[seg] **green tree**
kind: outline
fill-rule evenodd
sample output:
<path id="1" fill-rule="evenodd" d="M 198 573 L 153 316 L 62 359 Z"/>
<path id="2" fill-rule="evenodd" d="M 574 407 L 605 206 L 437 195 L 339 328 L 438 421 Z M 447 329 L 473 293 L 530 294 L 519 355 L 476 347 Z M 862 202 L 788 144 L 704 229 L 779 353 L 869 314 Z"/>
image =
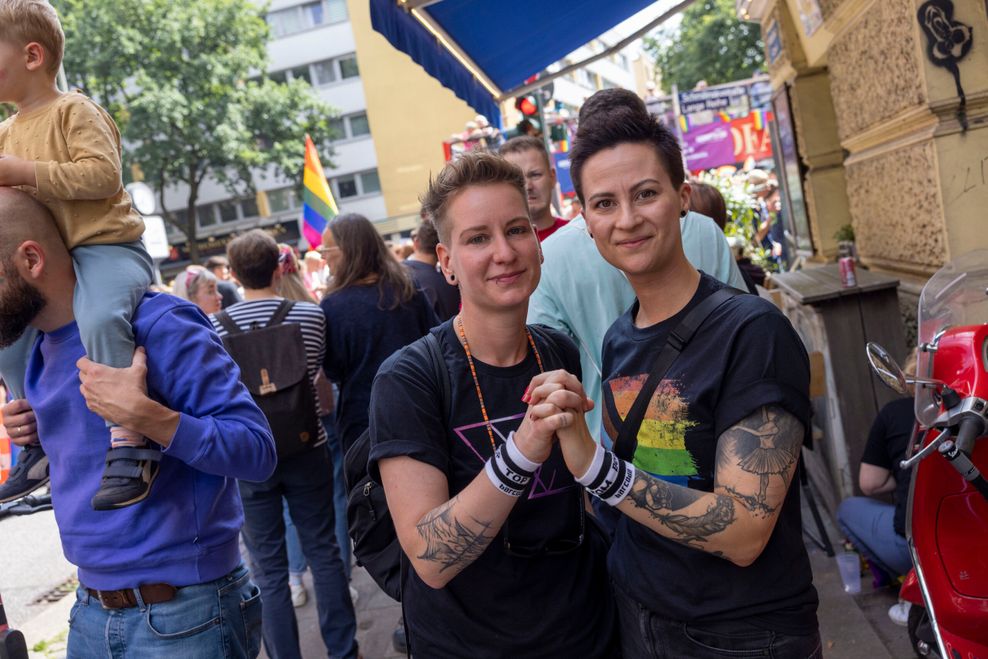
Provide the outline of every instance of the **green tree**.
<path id="1" fill-rule="evenodd" d="M 661 73 L 663 85 L 669 90 L 674 83 L 681 90 L 692 89 L 701 79 L 712 85 L 725 83 L 750 77 L 763 66 L 764 52 L 758 24 L 740 21 L 735 15 L 735 0 L 699 0 L 685 10 L 678 29 L 661 32 L 655 37 L 645 38 L 645 48 L 652 54 Z"/>
<path id="2" fill-rule="evenodd" d="M 255 192 L 252 170 L 271 167 L 278 175 L 299 180 L 303 164 L 303 137 L 308 132 L 318 145 L 328 145 L 333 109 L 319 99 L 305 82 L 276 83 L 266 77 L 268 29 L 263 9 L 249 0 L 55 0 L 66 34 L 65 69 L 70 88 L 79 88 L 108 110 L 119 125 L 125 144 L 125 163 L 138 165 L 148 183 L 157 189 L 164 218 L 186 234 L 191 258 L 198 261 L 195 209 L 202 184 L 209 177 L 223 184 L 233 196 L 244 196 Z M 167 188 L 187 189 L 183 218 L 164 203 Z"/>

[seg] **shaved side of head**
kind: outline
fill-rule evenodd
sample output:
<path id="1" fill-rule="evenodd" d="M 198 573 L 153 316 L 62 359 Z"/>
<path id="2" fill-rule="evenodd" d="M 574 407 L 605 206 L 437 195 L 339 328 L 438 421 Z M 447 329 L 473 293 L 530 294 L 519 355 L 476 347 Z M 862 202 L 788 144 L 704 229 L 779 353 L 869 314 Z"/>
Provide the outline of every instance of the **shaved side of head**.
<path id="1" fill-rule="evenodd" d="M 34 241 L 41 245 L 49 259 L 60 260 L 70 258 L 53 218 L 47 208 L 27 193 L 14 188 L 0 187 L 0 259 L 7 263 L 19 247 L 26 241 Z"/>

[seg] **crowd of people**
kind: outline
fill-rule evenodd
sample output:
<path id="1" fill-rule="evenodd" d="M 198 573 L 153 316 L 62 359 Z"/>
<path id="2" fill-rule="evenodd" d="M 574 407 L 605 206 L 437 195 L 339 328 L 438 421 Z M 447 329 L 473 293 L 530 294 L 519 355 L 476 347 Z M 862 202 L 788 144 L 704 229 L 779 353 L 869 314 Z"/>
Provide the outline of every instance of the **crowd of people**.
<path id="1" fill-rule="evenodd" d="M 330 220 L 317 253 L 302 256 L 257 229 L 232 240 L 225 254 L 179 273 L 170 294 L 150 291 L 150 260 L 140 240 L 143 223 L 120 184 L 120 136 L 106 112 L 80 93 L 60 93 L 54 85 L 64 39 L 52 6 L 36 0 L 0 0 L 0 100 L 18 108 L 0 127 L 0 373 L 14 395 L 2 414 L 13 441 L 25 448 L 0 495 L 6 501 L 49 483 L 63 549 L 80 574 L 68 637 L 68 656 L 254 657 L 262 642 L 270 658 L 300 657 L 298 572 L 310 568 L 321 633 L 329 657 L 358 657 L 342 467 L 347 449 L 369 440 L 367 471 L 383 488 L 401 554 L 400 589 L 408 651 L 418 657 L 617 657 L 822 656 L 816 617 L 817 597 L 801 536 L 799 489 L 791 487 L 809 426 L 809 366 L 803 345 L 782 312 L 748 288 L 720 227 L 698 208 L 676 139 L 633 93 L 613 88 L 593 95 L 582 108 L 570 166 L 582 215 L 569 223 L 551 210 L 556 176 L 542 140 L 525 136 L 460 155 L 422 186 L 422 222 L 403 261 L 396 258 L 367 217 L 345 213 Z"/>

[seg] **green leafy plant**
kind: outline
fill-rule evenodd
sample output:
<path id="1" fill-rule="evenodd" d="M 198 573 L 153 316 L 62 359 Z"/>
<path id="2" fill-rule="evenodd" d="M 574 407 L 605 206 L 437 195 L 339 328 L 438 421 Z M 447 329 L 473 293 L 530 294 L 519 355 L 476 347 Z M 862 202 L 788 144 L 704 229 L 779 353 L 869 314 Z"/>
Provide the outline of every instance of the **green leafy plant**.
<path id="1" fill-rule="evenodd" d="M 744 255 L 757 265 L 767 271 L 778 271 L 778 264 L 771 259 L 770 251 L 755 243 L 756 221 L 756 199 L 749 189 L 747 184 L 726 176 L 711 171 L 700 173 L 699 180 L 718 189 L 724 199 L 727 212 L 727 220 L 724 230 L 725 236 L 738 239 L 742 242 Z"/>
<path id="2" fill-rule="evenodd" d="M 839 228 L 837 232 L 835 232 L 834 237 L 838 242 L 853 242 L 855 239 L 855 235 L 853 227 L 851 224 L 845 224 Z"/>

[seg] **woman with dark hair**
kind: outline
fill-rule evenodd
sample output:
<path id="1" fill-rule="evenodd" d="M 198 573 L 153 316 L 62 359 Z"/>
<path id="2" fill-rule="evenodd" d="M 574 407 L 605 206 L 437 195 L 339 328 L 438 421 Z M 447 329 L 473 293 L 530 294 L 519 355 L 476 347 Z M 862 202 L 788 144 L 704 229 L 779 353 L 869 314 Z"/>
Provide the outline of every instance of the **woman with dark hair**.
<path id="1" fill-rule="evenodd" d="M 332 220 L 323 234 L 322 253 L 328 264 L 332 278 L 327 294 L 320 304 L 327 318 L 326 330 L 327 336 L 324 372 L 340 389 L 335 418 L 344 453 L 367 427 L 371 385 L 381 363 L 395 351 L 423 336 L 438 320 L 423 293 L 416 290 L 408 273 L 393 256 L 370 221 L 362 215 L 350 213 L 341 215 Z"/>
<path id="2" fill-rule="evenodd" d="M 586 402 L 582 394 L 564 390 L 551 379 L 581 369 L 577 347 L 560 332 L 526 324 L 528 302 L 541 277 L 539 241 L 528 211 L 523 172 L 498 155 L 475 151 L 448 163 L 432 182 L 421 204 L 439 232 L 438 257 L 445 280 L 461 288 L 462 310 L 414 345 L 396 353 L 381 366 L 372 392 L 369 470 L 384 486 L 389 508 L 409 569 L 403 571 L 402 600 L 411 654 L 417 657 L 520 657 L 600 659 L 617 656 L 613 606 L 604 563 L 607 542 L 586 514 L 583 492 L 568 472 L 553 435 L 575 417 L 559 407 Z M 441 376 L 425 351 L 430 342 L 441 356 L 444 367 Z M 548 378 L 536 392 L 529 389 L 534 375 Z M 537 406 L 527 403 L 532 394 L 547 399 Z M 447 395 L 441 379 L 448 379 Z"/>
<path id="3" fill-rule="evenodd" d="M 689 203 L 690 209 L 700 214 L 710 217 L 723 232 L 727 222 L 727 212 L 725 200 L 717 188 L 707 183 L 696 181 L 691 184 L 691 195 Z"/>
<path id="4" fill-rule="evenodd" d="M 791 486 L 810 419 L 808 355 L 788 320 L 768 300 L 722 289 L 726 286 L 691 266 L 683 250 L 679 218 L 687 212 L 690 196 L 678 140 L 648 112 L 641 100 L 608 89 L 594 94 L 585 107 L 570 157 L 573 182 L 595 243 L 603 258 L 626 274 L 638 300 L 608 329 L 602 351 L 603 427 L 618 455 L 594 442 L 578 407 L 570 408 L 577 420 L 557 433 L 570 472 L 618 519 L 608 563 L 616 597 L 624 658 L 766 656 L 804 659 L 822 657 L 816 616 L 817 596 L 801 532 L 799 488 Z M 669 344 L 679 349 L 676 358 L 655 374 L 652 367 Z M 581 391 L 572 376 L 566 389 Z"/>

